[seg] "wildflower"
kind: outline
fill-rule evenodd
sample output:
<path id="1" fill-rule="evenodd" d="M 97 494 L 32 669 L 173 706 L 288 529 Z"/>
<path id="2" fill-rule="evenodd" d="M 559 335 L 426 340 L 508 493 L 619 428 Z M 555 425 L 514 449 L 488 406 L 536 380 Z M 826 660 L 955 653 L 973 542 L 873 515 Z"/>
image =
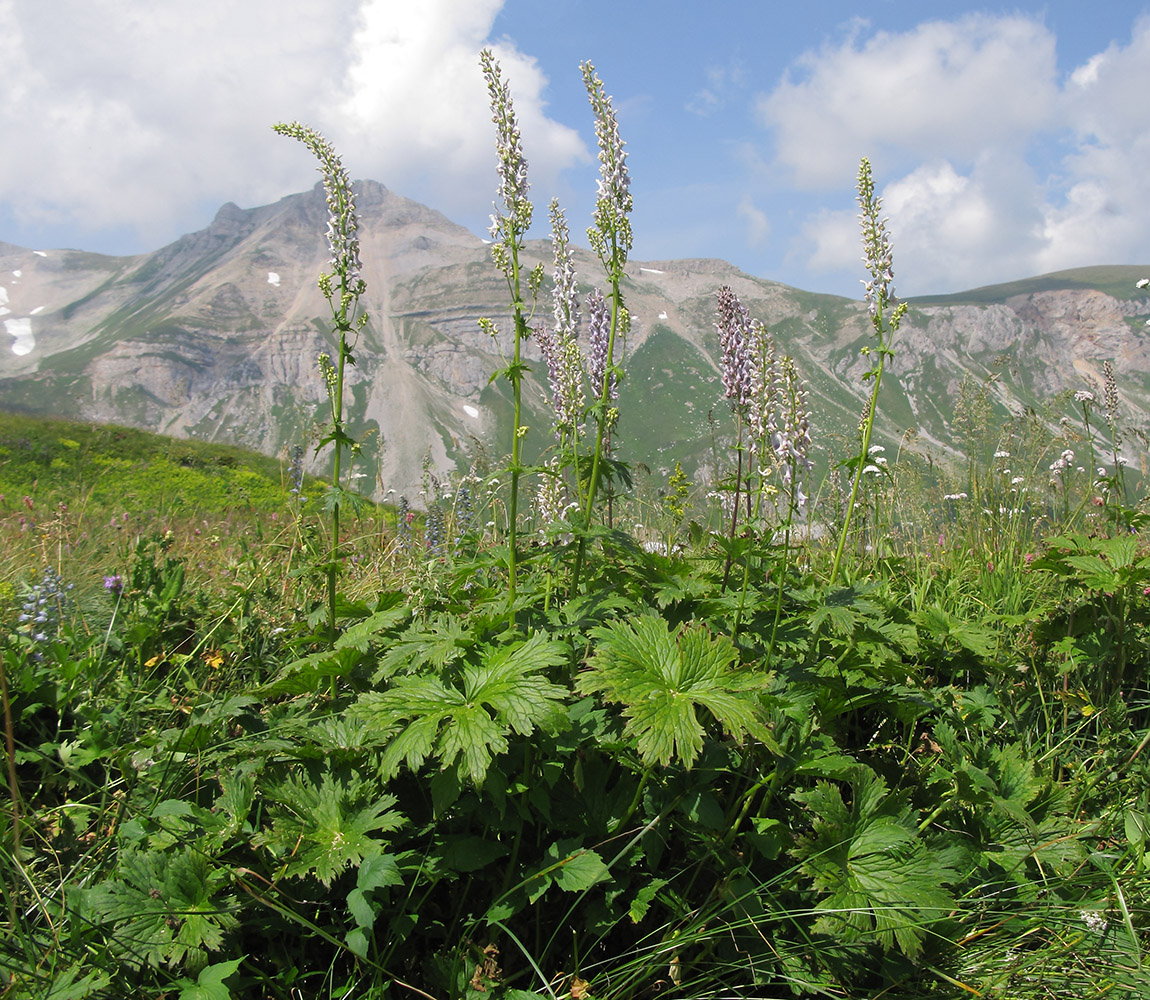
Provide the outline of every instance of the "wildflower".
<path id="1" fill-rule="evenodd" d="M 630 178 L 626 163 L 625 143 L 620 138 L 617 117 L 610 97 L 605 94 L 604 86 L 590 62 L 583 62 L 580 67 L 595 119 L 595 130 L 599 148 L 600 176 L 598 182 L 596 207 L 593 213 L 594 227 L 588 229 L 588 237 L 592 248 L 610 272 L 620 274 L 632 245 L 632 234 L 629 217 L 634 202 L 629 190 Z"/>
<path id="2" fill-rule="evenodd" d="M 1016 486 L 1024 482 L 1025 477 L 1021 476 L 1014 476 L 1011 481 L 1011 486 Z"/>
<path id="3" fill-rule="evenodd" d="M 858 217 L 861 223 L 864 249 L 863 261 L 871 277 L 862 281 L 869 314 L 875 319 L 883 308 L 895 298 L 893 286 L 893 248 L 886 226 L 887 220 L 880 217 L 881 199 L 875 196 L 873 180 L 869 161 L 864 158 L 860 164 L 858 182 L 860 213 Z"/>
<path id="4" fill-rule="evenodd" d="M 306 498 L 301 497 L 304 475 L 303 464 L 304 448 L 297 443 L 291 450 L 291 462 L 289 470 L 290 493 L 302 501 Z"/>
<path id="5" fill-rule="evenodd" d="M 590 345 L 589 370 L 592 392 L 596 398 L 602 399 L 604 392 L 604 381 L 608 379 L 608 353 L 611 319 L 608 307 L 602 294 L 597 290 L 593 290 L 587 297 Z M 610 373 L 608 389 L 608 399 L 618 399 L 617 381 L 614 373 Z"/>
<path id="6" fill-rule="evenodd" d="M 1011 454 L 1007 451 L 1003 450 L 995 451 L 993 458 L 997 460 L 1002 459 L 1009 458 Z"/>
<path id="7" fill-rule="evenodd" d="M 577 285 L 567 223 L 557 201 L 551 201 L 552 238 L 554 264 L 553 313 L 556 325 L 552 332 L 542 327 L 536 330 L 536 339 L 547 365 L 552 408 L 556 418 L 556 432 L 558 437 L 576 430 L 585 405 L 583 358 L 576 339 L 579 315 Z"/>
<path id="8" fill-rule="evenodd" d="M 745 411 L 751 397 L 751 371 L 748 350 L 752 327 L 749 314 L 729 286 L 722 286 L 717 293 L 718 302 L 715 328 L 718 334 L 721 353 L 721 369 L 725 395 L 732 409 L 740 412 Z"/>
<path id="9" fill-rule="evenodd" d="M 397 504 L 397 513 L 396 534 L 399 547 L 405 551 L 409 549 L 412 538 L 411 525 L 414 515 L 409 509 L 409 504 L 406 496 L 401 494 Z"/>
<path id="10" fill-rule="evenodd" d="M 320 162 L 329 214 L 327 238 L 333 275 L 321 275 L 320 287 L 330 299 L 330 278 L 335 275 L 340 278 L 343 291 L 359 296 L 367 287 L 361 276 L 361 264 L 359 256 L 358 223 L 355 207 L 355 196 L 350 178 L 333 148 L 319 132 L 298 122 L 273 126 L 277 133 L 300 140 Z"/>
<path id="11" fill-rule="evenodd" d="M 749 401 L 747 407 L 747 418 L 750 431 L 750 451 L 756 455 L 768 441 L 773 441 L 779 428 L 780 390 L 785 384 L 776 354 L 773 339 L 762 323 L 755 321 L 751 327 L 751 339 L 747 347 Z"/>
<path id="12" fill-rule="evenodd" d="M 18 617 L 18 622 L 25 626 L 28 635 L 35 644 L 46 643 L 56 635 L 64 610 L 67 592 L 72 589 L 72 584 L 65 585 L 60 575 L 51 567 L 45 567 L 40 582 L 32 587 Z"/>
<path id="13" fill-rule="evenodd" d="M 465 482 L 460 484 L 457 490 L 455 503 L 457 534 L 462 535 L 466 534 L 474 529 L 476 525 L 476 515 L 474 510 L 472 492 L 469 485 Z"/>
<path id="14" fill-rule="evenodd" d="M 968 499 L 968 494 L 965 492 L 957 492 L 959 493 L 946 494 L 943 498 L 944 500 L 953 501 L 964 500 Z M 940 537 L 940 545 L 942 544 L 941 535 Z"/>
<path id="15" fill-rule="evenodd" d="M 430 554 L 435 558 L 442 558 L 444 553 L 445 529 L 442 505 L 437 501 L 429 506 L 426 514 L 425 537 L 425 543 Z"/>
<path id="16" fill-rule="evenodd" d="M 1144 289 L 1150 286 L 1150 278 L 1141 278 L 1136 284 L 1137 289 Z"/>
<path id="17" fill-rule="evenodd" d="M 1075 402 L 1095 403 L 1095 397 L 1094 393 L 1088 390 L 1084 390 L 1080 389 L 1075 392 L 1074 397 Z"/>
<path id="18" fill-rule="evenodd" d="M 115 597 L 120 597 L 123 591 L 124 585 L 122 578 L 118 573 L 111 575 L 105 575 L 103 579 L 103 585 L 105 590 Z"/>
<path id="19" fill-rule="evenodd" d="M 1079 915 L 1089 931 L 1100 935 L 1105 933 L 1108 928 L 1108 921 L 1095 911 L 1082 910 Z"/>
<path id="20" fill-rule="evenodd" d="M 793 360 L 785 356 L 780 363 L 781 385 L 778 398 L 781 403 L 782 419 L 773 441 L 775 452 L 781 463 L 781 473 L 784 484 L 790 488 L 794 472 L 800 467 L 807 471 L 813 466 L 808 457 L 811 439 L 806 386 L 799 378 Z M 800 490 L 796 496 L 796 504 L 801 507 L 807 498 Z"/>
<path id="21" fill-rule="evenodd" d="M 552 458 L 547 468 L 546 474 L 541 477 L 535 498 L 541 524 L 540 534 L 545 536 L 545 527 L 561 519 L 564 504 L 563 485 L 560 467 L 556 458 Z"/>
<path id="22" fill-rule="evenodd" d="M 520 238 L 530 227 L 534 207 L 528 197 L 527 162 L 523 153 L 521 137 L 511 98 L 509 84 L 502 79 L 500 68 L 491 51 L 485 48 L 480 55 L 481 66 L 488 86 L 493 122 L 496 126 L 499 186 L 498 193 L 503 202 L 502 208 L 496 202 L 490 229 L 491 239 L 504 250 L 505 254 L 496 261 L 507 274 L 511 262 L 505 255 L 512 245 L 518 246 Z"/>

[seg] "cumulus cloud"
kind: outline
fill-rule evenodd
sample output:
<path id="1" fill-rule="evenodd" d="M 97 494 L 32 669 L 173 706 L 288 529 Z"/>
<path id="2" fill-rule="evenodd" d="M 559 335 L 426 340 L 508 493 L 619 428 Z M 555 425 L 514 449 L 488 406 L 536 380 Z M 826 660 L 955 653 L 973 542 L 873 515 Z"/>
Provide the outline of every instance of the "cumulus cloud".
<path id="1" fill-rule="evenodd" d="M 347 97 L 340 110 L 345 144 L 359 159 L 372 164 L 383 182 L 429 202 L 449 214 L 491 202 L 495 188 L 494 135 L 485 85 L 478 67 L 478 52 L 486 43 L 503 0 L 427 0 L 417 5 L 397 5 L 391 0 L 368 0 L 363 5 L 352 42 L 353 61 L 346 82 Z M 591 157 L 577 132 L 546 117 L 543 94 L 548 81 L 535 59 L 522 53 L 505 39 L 490 45 L 511 88 L 534 188 L 544 199 L 563 168 Z"/>
<path id="2" fill-rule="evenodd" d="M 969 162 L 981 149 L 1017 145 L 1027 134 L 1052 122 L 1058 99 L 1054 37 L 1041 23 L 1022 17 L 994 17 L 977 13 L 953 22 L 927 22 L 906 33 L 878 32 L 865 40 L 859 23 L 842 43 L 802 55 L 771 93 L 760 97 L 756 107 L 760 121 L 773 130 L 778 161 L 792 170 L 795 183 L 805 187 L 833 187 L 853 179 L 860 156 L 869 156 L 880 171 L 925 156 Z"/>
<path id="3" fill-rule="evenodd" d="M 1054 62 L 1053 38 L 1040 22 L 1026 18 L 974 15 L 955 22 L 926 24 L 900 35 L 880 32 L 865 40 L 857 29 L 842 44 L 804 55 L 773 92 L 759 100 L 760 119 L 773 129 L 778 165 L 796 172 L 796 184 L 840 189 L 862 155 L 872 155 L 895 245 L 896 274 L 903 294 L 950 290 L 1086 264 L 1137 259 L 1144 255 L 1150 205 L 1140 186 L 1150 149 L 1150 107 L 1139 96 L 1150 91 L 1150 18 L 1136 22 L 1129 46 L 1114 44 L 1059 79 Z M 844 272 L 857 268 L 858 244 L 853 213 L 823 211 L 808 219 L 802 231 L 811 268 Z"/>
<path id="4" fill-rule="evenodd" d="M 433 0 L 405 6 L 378 0 L 326 0 L 321 12 L 311 0 L 174 0 L 142 9 L 136 0 L 53 0 L 52 4 L 0 0 L 0 69 L 8 98 L 0 107 L 7 154 L 0 162 L 0 197 L 24 223 L 64 223 L 91 230 L 125 224 L 147 241 L 178 236 L 204 207 L 230 200 L 255 205 L 310 186 L 317 178 L 307 155 L 270 131 L 276 121 L 299 119 L 322 130 L 341 152 L 353 177 L 371 177 L 444 209 L 485 207 L 494 192 L 493 140 L 477 52 L 487 41 L 502 0 Z M 547 119 L 543 101 L 546 79 L 535 62 L 504 41 L 495 45 L 512 87 L 536 181 L 544 180 L 589 155 L 574 131 Z"/>

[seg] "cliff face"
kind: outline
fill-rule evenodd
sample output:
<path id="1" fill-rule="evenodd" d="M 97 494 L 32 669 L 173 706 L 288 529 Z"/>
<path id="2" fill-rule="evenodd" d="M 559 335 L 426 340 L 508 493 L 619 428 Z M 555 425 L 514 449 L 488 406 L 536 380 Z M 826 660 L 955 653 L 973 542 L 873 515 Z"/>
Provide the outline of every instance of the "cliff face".
<path id="1" fill-rule="evenodd" d="M 329 311 L 315 283 L 327 263 L 325 202 L 320 187 L 250 211 L 225 204 L 209 227 L 145 256 L 114 258 L 70 250 L 35 251 L 0 243 L 0 317 L 8 336 L 0 339 L 0 407 L 133 425 L 176 435 L 235 442 L 272 454 L 315 440 L 328 408 L 315 357 L 328 346 Z M 482 240 L 433 211 L 369 181 L 357 184 L 367 323 L 348 376 L 349 431 L 365 442 L 359 486 L 417 494 L 424 460 L 442 472 L 469 461 L 481 444 L 498 454 L 505 450 L 506 399 L 488 379 L 509 349 L 506 288 Z M 861 303 L 801 291 L 743 274 L 721 260 L 682 260 L 630 264 L 624 290 L 634 323 L 628 343 L 620 444 L 628 457 L 654 467 L 704 465 L 711 435 L 708 414 L 724 418 L 713 321 L 714 292 L 729 283 L 810 380 L 815 426 L 823 430 L 849 429 L 861 408 L 869 326 Z M 1114 362 L 1128 425 L 1150 428 L 1150 352 L 1144 324 L 1150 305 L 1135 289 L 1139 268 L 1109 268 L 1107 274 L 1130 294 L 1117 298 L 1091 287 L 1059 287 L 1055 275 L 995 302 L 912 305 L 898 337 L 879 431 L 892 442 L 909 430 L 940 450 L 963 449 L 949 425 L 953 398 L 964 376 L 992 380 L 996 400 L 1008 411 L 1045 402 L 1061 390 L 1083 387 L 1083 376 L 1099 378 L 1103 360 Z M 542 366 L 531 343 L 526 353 L 538 372 L 526 392 L 532 425 L 544 427 Z M 578 253 L 577 267 L 587 292 L 600 274 L 590 254 Z M 478 318 L 488 315 L 504 326 L 497 343 L 479 333 Z M 551 260 L 548 245 L 529 245 L 526 264 Z M 537 451 L 550 443 L 543 429 L 530 432 Z M 537 316 L 549 319 L 549 305 L 542 301 Z"/>

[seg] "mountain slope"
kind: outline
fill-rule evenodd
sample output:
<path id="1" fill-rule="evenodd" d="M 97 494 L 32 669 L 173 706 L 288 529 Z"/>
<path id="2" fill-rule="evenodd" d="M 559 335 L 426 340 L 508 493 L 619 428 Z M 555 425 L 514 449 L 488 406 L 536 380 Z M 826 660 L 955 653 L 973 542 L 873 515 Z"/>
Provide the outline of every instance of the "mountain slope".
<path id="1" fill-rule="evenodd" d="M 326 206 L 319 186 L 250 211 L 225 204 L 209 227 L 150 254 L 116 259 L 77 251 L 34 251 L 0 243 L 0 306 L 12 349 L 0 348 L 0 408 L 120 423 L 182 436 L 240 444 L 270 454 L 315 439 L 328 407 L 315 359 L 327 345 L 328 309 L 315 284 L 326 263 Z M 507 291 L 483 241 L 438 213 L 368 181 L 357 185 L 368 322 L 355 352 L 358 364 L 349 374 L 349 430 L 365 443 L 356 467 L 362 489 L 416 494 L 425 461 L 441 473 L 468 462 L 480 447 L 499 454 L 506 448 L 507 405 L 501 385 L 487 381 L 508 351 Z M 1115 362 L 1128 424 L 1150 428 L 1150 360 L 1143 331 L 1150 304 L 1133 283 L 1150 269 L 1101 268 L 1062 273 L 961 295 L 911 302 L 884 388 L 879 437 L 897 444 L 913 429 L 914 446 L 942 453 L 964 448 L 952 425 L 953 402 L 964 377 L 989 380 L 1001 414 L 1041 404 L 1061 390 L 1081 387 L 1083 375 L 1098 378 L 1103 360 Z M 680 460 L 693 479 L 710 475 L 713 434 L 730 435 L 731 421 L 721 397 L 713 319 L 715 290 L 730 284 L 808 378 L 819 445 L 852 433 L 867 387 L 862 381 L 870 326 L 861 303 L 802 291 L 744 274 L 721 260 L 681 260 L 629 264 L 623 290 L 633 318 L 621 404 L 620 455 L 660 471 Z M 539 356 L 530 343 L 526 355 L 538 371 L 527 392 L 532 452 L 548 447 Z M 581 250 L 576 260 L 585 293 L 599 276 L 597 261 Z M 496 343 L 478 332 L 481 315 L 502 321 L 504 332 Z M 525 262 L 551 261 L 548 244 L 530 243 Z"/>

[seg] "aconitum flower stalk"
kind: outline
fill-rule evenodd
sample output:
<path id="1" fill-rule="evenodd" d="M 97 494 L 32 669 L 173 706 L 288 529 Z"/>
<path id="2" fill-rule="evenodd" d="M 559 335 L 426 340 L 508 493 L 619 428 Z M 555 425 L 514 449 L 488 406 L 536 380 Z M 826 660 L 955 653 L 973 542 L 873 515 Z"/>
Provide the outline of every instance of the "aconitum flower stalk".
<path id="1" fill-rule="evenodd" d="M 613 400 L 618 398 L 616 379 L 612 372 L 605 391 L 605 383 L 608 379 L 609 359 L 609 341 L 611 329 L 611 316 L 606 302 L 602 294 L 597 290 L 593 290 L 587 298 L 589 329 L 589 372 L 592 390 L 596 397 Z"/>
<path id="2" fill-rule="evenodd" d="M 873 352 L 878 357 L 865 377 L 874 383 L 860 425 L 860 449 L 856 461 L 852 487 L 830 575 L 831 586 L 835 582 L 841 562 L 861 481 L 867 462 L 879 391 L 887 358 L 892 356 L 891 343 L 906 309 L 906 302 L 895 303 L 893 284 L 893 251 L 885 220 L 881 214 L 881 199 L 876 195 L 870 161 L 864 158 L 860 162 L 858 181 L 859 216 L 864 253 L 863 260 L 870 278 L 863 281 L 865 302 L 877 343 Z M 868 345 L 863 352 L 870 355 L 873 349 Z"/>
<path id="3" fill-rule="evenodd" d="M 779 365 L 781 377 L 781 389 L 779 396 L 781 404 L 782 418 L 774 439 L 774 448 L 780 463 L 782 480 L 789 489 L 792 485 L 794 474 L 800 470 L 809 471 L 812 466 L 809 456 L 811 441 L 807 387 L 799 377 L 793 359 L 785 356 Z"/>
<path id="4" fill-rule="evenodd" d="M 594 228 L 587 230 L 591 245 L 610 273 L 620 273 L 633 243 L 629 216 L 633 207 L 625 145 L 620 136 L 616 113 L 600 79 L 591 63 L 585 62 L 580 66 L 595 119 L 595 131 L 599 149 L 600 175 L 598 182 L 596 207 L 593 214 Z"/>
<path id="5" fill-rule="evenodd" d="M 491 51 L 486 49 L 480 53 L 481 65 L 488 89 L 493 122 L 496 127 L 497 168 L 499 180 L 497 194 L 502 203 L 495 202 L 489 231 L 493 241 L 508 251 L 512 244 L 518 246 L 532 222 L 533 206 L 529 197 L 529 185 L 527 177 L 527 162 L 523 152 L 521 136 L 510 93 L 509 83 L 502 78 L 500 68 Z M 511 262 L 508 258 L 500 263 L 505 272 Z"/>
<path id="6" fill-rule="evenodd" d="M 527 165 L 508 83 L 503 80 L 500 68 L 491 51 L 484 49 L 479 58 L 488 87 L 493 121 L 496 127 L 497 168 L 499 179 L 498 194 L 503 206 L 496 202 L 491 227 L 493 259 L 507 281 L 514 323 L 513 356 L 502 373 L 511 385 L 513 401 L 513 420 L 510 467 L 510 491 L 508 507 L 508 596 L 511 603 L 515 600 L 517 589 L 517 532 L 519 485 L 525 469 L 522 460 L 522 445 L 527 429 L 522 422 L 522 383 L 525 367 L 522 362 L 522 345 L 529 335 L 521 278 L 520 254 L 524 237 L 531 224 L 533 209 L 528 194 Z M 528 279 L 528 285 L 534 295 L 542 278 L 542 264 Z"/>
<path id="7" fill-rule="evenodd" d="M 354 192 L 350 178 L 340 159 L 329 142 L 316 130 L 297 122 L 273 126 L 276 133 L 300 140 L 320 162 L 319 170 L 322 174 L 329 217 L 326 235 L 330 255 L 329 264 L 333 272 L 328 278 L 339 278 L 344 290 L 358 295 L 366 288 L 361 276 L 361 264 L 359 255 L 358 226 Z"/>
<path id="8" fill-rule="evenodd" d="M 752 324 L 749 314 L 736 295 L 729 286 L 722 286 L 718 292 L 717 319 L 715 326 L 719 339 L 721 354 L 721 371 L 725 394 L 731 409 L 737 412 L 745 412 L 751 397 L 751 367 L 749 351 Z"/>
<path id="9" fill-rule="evenodd" d="M 747 351 L 749 372 L 748 376 L 749 394 L 747 409 L 747 420 L 750 436 L 750 451 L 761 462 L 777 430 L 779 406 L 778 395 L 778 385 L 781 380 L 773 339 L 762 323 L 754 320 L 751 327 L 751 336 Z"/>
<path id="10" fill-rule="evenodd" d="M 586 400 L 584 389 L 583 358 L 576 339 L 579 319 L 578 289 L 566 218 L 554 199 L 550 207 L 554 267 L 553 308 L 555 327 L 553 332 L 537 331 L 537 338 L 547 363 L 557 435 L 561 438 L 566 434 L 573 436 L 577 433 Z"/>
<path id="11" fill-rule="evenodd" d="M 326 354 L 320 355 L 320 366 L 326 380 L 331 414 L 331 430 L 324 440 L 333 444 L 332 486 L 326 504 L 332 518 L 331 549 L 327 572 L 328 632 L 333 645 L 336 637 L 336 591 L 339 561 L 340 518 L 342 505 L 341 464 L 343 449 L 358 447 L 345 431 L 342 400 L 346 365 L 355 363 L 353 355 L 354 337 L 367 321 L 366 313 L 356 317 L 359 298 L 367 288 L 361 274 L 354 193 L 350 178 L 330 144 L 315 130 L 296 122 L 274 126 L 275 132 L 302 141 L 320 163 L 329 215 L 327 237 L 332 273 L 320 273 L 318 284 L 331 309 L 333 332 L 337 341 L 335 362 Z"/>

